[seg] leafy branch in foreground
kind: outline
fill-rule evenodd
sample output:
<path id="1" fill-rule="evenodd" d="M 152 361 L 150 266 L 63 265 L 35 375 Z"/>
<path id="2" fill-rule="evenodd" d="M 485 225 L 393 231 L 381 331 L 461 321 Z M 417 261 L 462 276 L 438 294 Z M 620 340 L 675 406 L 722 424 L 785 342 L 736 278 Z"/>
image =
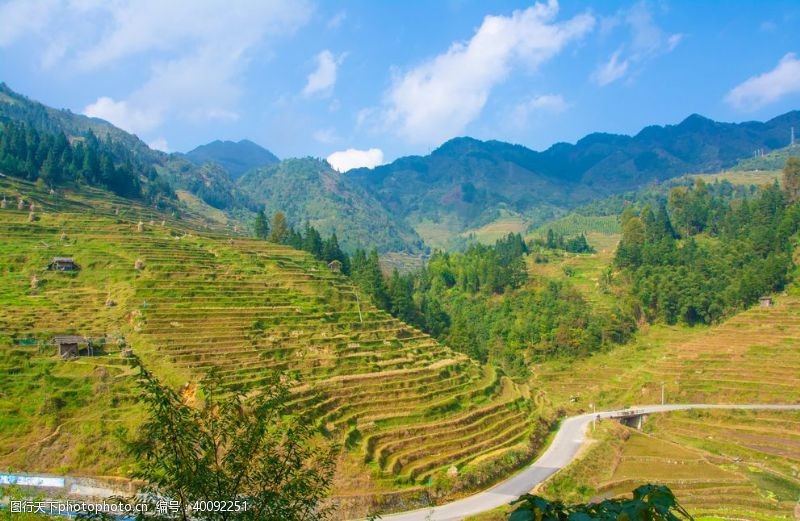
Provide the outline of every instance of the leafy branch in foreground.
<path id="1" fill-rule="evenodd" d="M 644 485 L 634 489 L 632 499 L 608 499 L 598 503 L 582 505 L 573 505 L 569 506 L 557 501 L 551 502 L 538 496 L 526 494 L 512 504 L 519 505 L 509 518 L 509 521 L 585 521 L 595 520 L 604 521 L 672 521 L 693 520 L 692 516 L 678 503 L 673 493 L 668 487 L 660 485 Z"/>
<path id="2" fill-rule="evenodd" d="M 287 414 L 286 404 L 289 400 L 289 388 L 277 375 L 262 386 L 258 395 L 250 397 L 224 390 L 217 374 L 213 371 L 199 384 L 197 403 L 161 383 L 137 361 L 139 368 L 138 383 L 142 391 L 140 398 L 148 413 L 148 418 L 132 438 L 123 432 L 124 442 L 136 464 L 133 477 L 148 483 L 141 495 L 148 499 L 150 514 L 141 519 L 264 520 L 305 521 L 327 519 L 332 510 L 320 504 L 329 491 L 334 468 L 334 451 L 318 436 L 311 423 Z"/>

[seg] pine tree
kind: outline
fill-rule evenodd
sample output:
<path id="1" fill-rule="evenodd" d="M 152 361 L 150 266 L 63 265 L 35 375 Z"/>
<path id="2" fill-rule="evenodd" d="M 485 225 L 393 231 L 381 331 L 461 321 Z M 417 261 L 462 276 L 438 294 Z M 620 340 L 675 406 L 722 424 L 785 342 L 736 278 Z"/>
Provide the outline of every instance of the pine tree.
<path id="1" fill-rule="evenodd" d="M 318 231 L 313 226 L 306 224 L 303 242 L 303 250 L 307 251 L 312 254 L 316 258 L 325 260 L 323 254 L 323 244 L 322 239 Z"/>
<path id="2" fill-rule="evenodd" d="M 57 184 L 60 180 L 59 167 L 55 157 L 55 151 L 51 150 L 48 154 L 42 166 L 40 173 L 40 178 L 49 185 Z"/>
<path id="3" fill-rule="evenodd" d="M 256 217 L 254 223 L 254 231 L 256 238 L 264 240 L 268 239 L 269 233 L 269 225 L 265 214 L 263 208 L 257 212 Z"/>
<path id="4" fill-rule="evenodd" d="M 385 310 L 389 310 L 391 304 L 380 265 L 377 250 L 373 249 L 368 256 L 363 250 L 356 250 L 352 262 L 352 278 L 365 294 L 369 295 L 374 305 Z"/>

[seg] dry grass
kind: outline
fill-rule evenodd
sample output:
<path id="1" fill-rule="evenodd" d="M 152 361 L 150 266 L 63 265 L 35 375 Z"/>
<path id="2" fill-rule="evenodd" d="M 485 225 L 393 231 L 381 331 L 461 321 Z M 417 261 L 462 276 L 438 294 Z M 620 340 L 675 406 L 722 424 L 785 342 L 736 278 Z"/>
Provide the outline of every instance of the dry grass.
<path id="1" fill-rule="evenodd" d="M 707 183 L 712 183 L 716 181 L 727 181 L 736 185 L 759 185 L 770 184 L 776 181 L 780 181 L 782 173 L 779 169 L 772 171 L 727 171 L 715 174 L 696 174 L 685 177 L 693 179 L 701 179 Z"/>

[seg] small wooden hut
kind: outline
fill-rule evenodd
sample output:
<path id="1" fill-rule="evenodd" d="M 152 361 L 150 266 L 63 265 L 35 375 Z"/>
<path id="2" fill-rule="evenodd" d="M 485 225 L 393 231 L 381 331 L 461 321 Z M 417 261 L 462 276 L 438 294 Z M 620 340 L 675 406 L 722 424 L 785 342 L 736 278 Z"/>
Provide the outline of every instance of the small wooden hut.
<path id="1" fill-rule="evenodd" d="M 49 270 L 60 271 L 77 271 L 78 267 L 75 262 L 74 258 L 68 257 L 54 257 L 49 266 Z"/>
<path id="2" fill-rule="evenodd" d="M 87 338 L 75 335 L 58 335 L 53 338 L 53 342 L 57 347 L 57 354 L 62 358 L 66 359 L 79 357 L 80 345 L 87 345 Z"/>
<path id="3" fill-rule="evenodd" d="M 328 262 L 328 267 L 330 271 L 336 273 L 340 273 L 342 269 L 342 263 L 338 260 L 332 260 L 329 264 Z"/>

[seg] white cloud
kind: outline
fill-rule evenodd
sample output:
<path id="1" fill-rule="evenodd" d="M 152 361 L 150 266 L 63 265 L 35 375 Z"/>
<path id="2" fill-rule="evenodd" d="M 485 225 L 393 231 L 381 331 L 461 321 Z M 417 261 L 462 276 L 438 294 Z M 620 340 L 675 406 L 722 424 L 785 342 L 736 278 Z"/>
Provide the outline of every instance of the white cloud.
<path id="1" fill-rule="evenodd" d="M 521 127 L 526 125 L 530 116 L 536 113 L 542 113 L 547 112 L 555 114 L 560 113 L 567 109 L 569 105 L 561 95 L 553 94 L 546 94 L 533 97 L 526 101 L 517 105 L 512 112 L 512 119 L 516 125 Z"/>
<path id="2" fill-rule="evenodd" d="M 777 25 L 775 22 L 768 20 L 761 22 L 759 26 L 759 30 L 763 32 L 773 32 L 777 29 Z"/>
<path id="3" fill-rule="evenodd" d="M 161 122 L 161 115 L 157 112 L 137 109 L 130 107 L 126 101 L 116 101 L 109 97 L 100 97 L 93 103 L 87 106 L 83 111 L 84 115 L 103 119 L 126 131 L 133 133 L 141 133 L 149 131 L 158 126 Z"/>
<path id="4" fill-rule="evenodd" d="M 772 70 L 750 78 L 732 89 L 724 99 L 727 103 L 740 110 L 751 111 L 774 102 L 788 95 L 800 93 L 800 61 L 794 53 L 787 53 Z"/>
<path id="5" fill-rule="evenodd" d="M 604 86 L 615 81 L 624 76 L 627 71 L 629 64 L 628 60 L 619 60 L 621 50 L 616 50 L 606 63 L 600 65 L 595 71 L 592 76 L 593 81 L 599 85 Z"/>
<path id="6" fill-rule="evenodd" d="M 317 129 L 312 135 L 313 138 L 320 143 L 325 144 L 331 144 L 339 140 L 338 136 L 333 128 Z"/>
<path id="7" fill-rule="evenodd" d="M 385 163 L 383 151 L 377 148 L 373 148 L 366 150 L 360 150 L 351 148 L 350 149 L 335 152 L 328 156 L 327 161 L 334 169 L 340 172 L 345 172 L 352 169 L 362 167 L 373 168 Z"/>
<path id="8" fill-rule="evenodd" d="M 292 31 L 307 20 L 311 8 L 303 1 L 294 2 L 289 0 L 245 1 L 233 5 L 224 0 L 211 0 L 200 2 L 192 0 L 139 0 L 118 2 L 96 2 L 94 8 L 106 11 L 106 17 L 111 17 L 109 29 L 97 43 L 79 54 L 79 62 L 84 67 L 93 68 L 114 62 L 122 58 L 147 52 L 179 52 L 188 47 L 196 50 L 211 47 L 221 48 L 238 55 L 267 35 L 274 35 Z"/>
<path id="9" fill-rule="evenodd" d="M 25 38 L 38 38 L 40 45 L 33 57 L 45 67 L 58 66 L 70 71 L 98 73 L 116 67 L 126 69 L 130 81 L 129 92 L 109 101 L 101 98 L 90 106 L 138 130 L 154 126 L 151 121 L 178 118 L 191 121 L 232 120 L 238 117 L 236 105 L 241 95 L 241 83 L 251 56 L 269 54 L 268 44 L 277 38 L 292 32 L 309 20 L 313 7 L 309 0 L 244 0 L 232 4 L 226 0 L 135 0 L 100 1 L 96 0 L 11 0 L 0 4 L 0 48 Z"/>
<path id="10" fill-rule="evenodd" d="M 569 43 L 583 36 L 593 28 L 595 20 L 591 14 L 584 13 L 562 22 L 555 21 L 559 6 L 552 0 L 546 4 L 538 3 L 528 9 L 515 11 L 509 16 L 487 16 L 469 41 L 453 43 L 447 51 L 396 77 L 392 85 L 385 95 L 385 109 L 381 112 L 383 124 L 410 142 L 425 144 L 435 144 L 463 132 L 467 125 L 479 116 L 493 88 L 505 80 L 515 65 L 521 63 L 533 70 L 556 55 Z"/>
<path id="11" fill-rule="evenodd" d="M 338 66 L 343 62 L 345 55 L 343 54 L 337 57 L 330 51 L 326 49 L 319 53 L 316 57 L 317 67 L 308 77 L 307 82 L 303 90 L 304 96 L 321 95 L 330 95 L 336 82 Z"/>
<path id="12" fill-rule="evenodd" d="M 527 103 L 527 107 L 531 110 L 543 110 L 555 112 L 561 112 L 565 110 L 568 105 L 562 96 L 560 95 L 547 94 L 534 97 Z"/>
<path id="13" fill-rule="evenodd" d="M 0 6 L 0 47 L 12 44 L 19 39 L 32 33 L 37 34 L 50 24 L 57 4 L 56 0 L 21 0 L 4 3 Z"/>
<path id="14" fill-rule="evenodd" d="M 327 24 L 326 24 L 328 28 L 335 29 L 339 28 L 344 21 L 347 17 L 346 11 L 342 11 L 344 10 L 338 12 L 328 20 Z"/>
<path id="15" fill-rule="evenodd" d="M 154 140 L 148 144 L 149 148 L 160 151 L 165 152 L 170 152 L 167 140 L 161 137 Z"/>
<path id="16" fill-rule="evenodd" d="M 616 14 L 601 21 L 601 33 L 607 35 L 619 27 L 626 27 L 630 34 L 630 41 L 625 45 L 619 48 L 604 62 L 599 64 L 591 76 L 592 81 L 601 86 L 605 86 L 639 70 L 648 62 L 657 57 L 672 52 L 680 43 L 685 35 L 678 33 L 668 34 L 656 24 L 649 4 L 643 0 L 628 9 L 619 10 Z"/>

